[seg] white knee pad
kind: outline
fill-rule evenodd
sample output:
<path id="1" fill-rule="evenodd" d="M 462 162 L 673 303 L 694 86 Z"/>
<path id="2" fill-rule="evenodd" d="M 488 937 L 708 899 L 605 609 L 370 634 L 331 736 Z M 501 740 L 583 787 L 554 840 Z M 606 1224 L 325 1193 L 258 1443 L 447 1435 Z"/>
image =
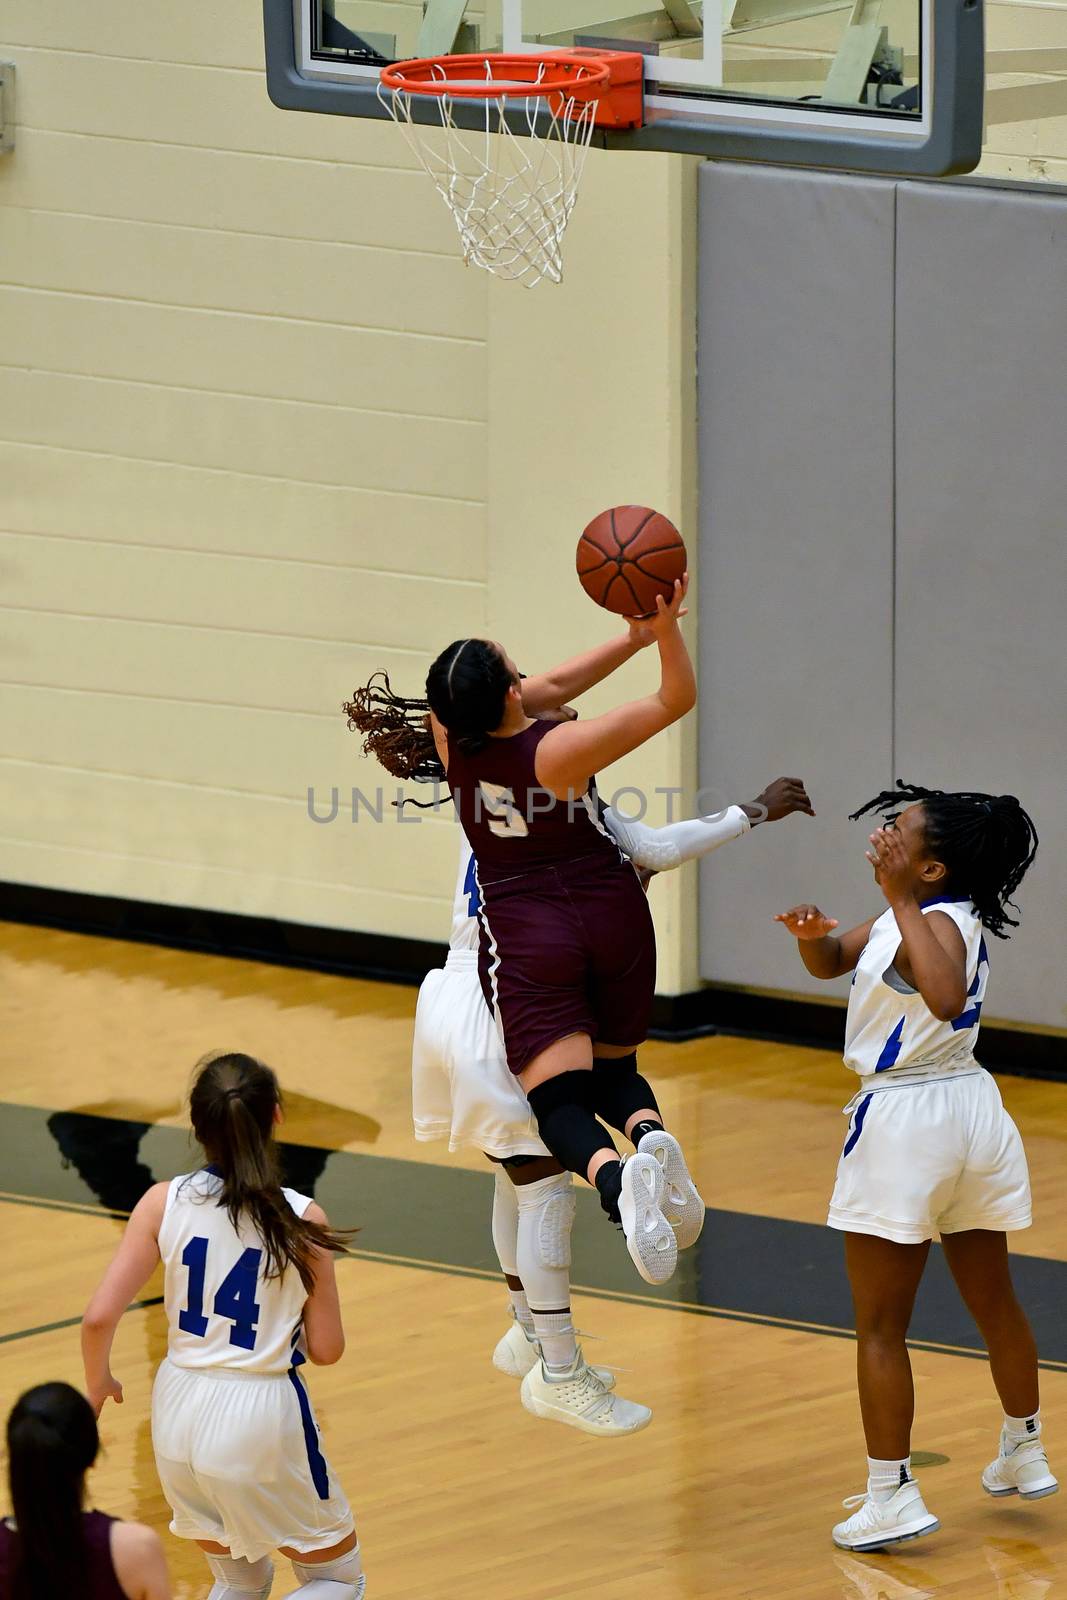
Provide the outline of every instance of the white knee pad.
<path id="1" fill-rule="evenodd" d="M 557 1308 L 569 1304 L 569 1268 L 571 1260 L 571 1234 L 576 1202 L 570 1173 L 562 1173 L 518 1188 L 518 1251 L 519 1275 L 523 1282 L 531 1308 Z"/>
<path id="2" fill-rule="evenodd" d="M 300 1586 L 287 1600 L 363 1600 L 366 1590 L 366 1578 L 362 1571 L 360 1546 L 333 1561 L 313 1563 L 292 1562 L 293 1572 Z"/>
<path id="3" fill-rule="evenodd" d="M 495 1174 L 495 1184 L 492 1217 L 492 1234 L 494 1246 L 503 1274 L 511 1276 L 519 1276 L 517 1262 L 518 1205 L 516 1189 L 504 1170 L 498 1169 Z"/>
<path id="4" fill-rule="evenodd" d="M 274 1569 L 269 1556 L 254 1562 L 228 1556 L 221 1556 L 205 1552 L 205 1558 L 216 1581 L 207 1600 L 267 1600 L 273 1583 Z"/>

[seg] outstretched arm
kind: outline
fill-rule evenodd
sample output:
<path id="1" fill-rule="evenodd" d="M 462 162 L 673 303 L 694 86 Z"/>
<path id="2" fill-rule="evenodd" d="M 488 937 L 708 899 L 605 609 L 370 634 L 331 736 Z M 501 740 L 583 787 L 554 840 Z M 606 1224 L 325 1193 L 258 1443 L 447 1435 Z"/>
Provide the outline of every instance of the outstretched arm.
<path id="1" fill-rule="evenodd" d="M 696 688 L 692 665 L 677 623 L 685 613 L 684 602 L 688 576 L 675 584 L 674 595 L 668 606 L 659 595 L 656 614 L 648 625 L 656 640 L 660 656 L 661 682 L 657 692 L 587 721 L 561 724 L 549 732 L 537 748 L 535 770 L 538 783 L 559 798 L 584 792 L 593 773 L 611 764 L 681 718 L 696 702 Z"/>
<path id="2" fill-rule="evenodd" d="M 804 784 L 799 779 L 779 778 L 768 785 L 755 800 L 747 805 L 730 805 L 719 813 L 687 819 L 657 827 L 621 816 L 609 806 L 604 807 L 603 820 L 622 850 L 636 867 L 652 872 L 671 870 L 690 860 L 699 859 L 763 822 L 777 820 L 798 811 L 814 815 Z"/>
<path id="3" fill-rule="evenodd" d="M 110 1373 L 110 1355 L 115 1332 L 123 1313 L 147 1282 L 159 1261 L 158 1233 L 162 1222 L 168 1187 L 167 1182 L 153 1185 L 140 1200 L 131 1215 L 117 1252 L 92 1298 L 83 1318 L 81 1340 L 88 1398 L 98 1417 L 107 1398 L 122 1404 L 122 1386 Z"/>
<path id="4" fill-rule="evenodd" d="M 774 920 L 781 923 L 797 938 L 800 955 L 808 971 L 817 978 L 829 980 L 845 974 L 854 969 L 867 943 L 876 917 L 838 937 L 832 935 L 838 924 L 836 919 L 828 918 L 815 905 L 805 904 L 775 916 Z"/>
<path id="5" fill-rule="evenodd" d="M 557 709 L 598 684 L 653 641 L 653 635 L 647 622 L 635 620 L 629 623 L 628 632 L 580 654 L 544 673 L 524 678 L 520 684 L 523 707 L 528 716 L 537 716 L 540 712 Z"/>

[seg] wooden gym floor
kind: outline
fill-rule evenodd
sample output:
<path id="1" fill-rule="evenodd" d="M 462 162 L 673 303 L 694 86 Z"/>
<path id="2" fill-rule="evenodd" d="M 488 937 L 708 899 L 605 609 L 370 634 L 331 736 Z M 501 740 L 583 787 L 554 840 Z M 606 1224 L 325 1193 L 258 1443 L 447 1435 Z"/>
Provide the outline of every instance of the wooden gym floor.
<path id="1" fill-rule="evenodd" d="M 821 1226 L 852 1086 L 838 1059 L 821 1052 L 726 1037 L 648 1047 L 643 1058 L 713 1210 L 702 1245 L 663 1293 L 647 1292 L 590 1196 L 583 1196 L 576 1229 L 577 1319 L 597 1360 L 620 1368 L 619 1391 L 654 1406 L 652 1428 L 628 1441 L 598 1441 L 530 1418 L 488 1358 L 507 1321 L 488 1234 L 491 1187 L 486 1163 L 410 1138 L 408 1059 L 414 990 L 0 924 L 0 1187 L 3 1203 L 0 1404 L 45 1377 L 80 1381 L 76 1322 L 135 1198 L 147 1182 L 191 1166 L 181 1101 L 193 1063 L 208 1047 L 246 1049 L 275 1065 L 288 1095 L 287 1157 L 296 1186 L 313 1187 L 335 1221 L 361 1225 L 357 1253 L 338 1268 L 350 1348 L 340 1366 L 310 1374 L 329 1458 L 357 1510 L 373 1600 L 512 1597 L 516 1600 L 933 1600 L 1067 1600 L 1067 1494 L 1030 1506 L 988 1500 L 977 1480 L 994 1444 L 1000 1414 L 974 1334 L 935 1259 L 914 1324 L 918 1406 L 915 1449 L 933 1457 L 920 1476 L 943 1531 L 890 1557 L 846 1557 L 828 1539 L 842 1497 L 863 1488 L 863 1463 L 840 1241 Z M 1044 1362 L 1043 1400 L 1053 1461 L 1067 1472 L 1067 1086 L 1004 1077 L 1001 1090 L 1028 1143 L 1038 1222 L 1016 1240 L 1020 1288 L 1033 1315 Z M 148 1439 L 148 1395 L 166 1336 L 154 1283 L 121 1328 L 114 1357 L 127 1404 L 106 1411 L 93 1499 L 111 1512 L 167 1526 Z M 193 1600 L 209 1588 L 198 1552 L 165 1536 L 177 1597 Z M 275 1596 L 292 1587 L 287 1564 L 280 1563 Z"/>

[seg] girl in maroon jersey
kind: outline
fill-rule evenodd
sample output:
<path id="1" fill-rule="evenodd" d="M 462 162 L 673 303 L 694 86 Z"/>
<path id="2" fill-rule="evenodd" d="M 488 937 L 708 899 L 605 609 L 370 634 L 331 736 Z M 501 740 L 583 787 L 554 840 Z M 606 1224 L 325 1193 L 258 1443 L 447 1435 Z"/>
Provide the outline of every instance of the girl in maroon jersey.
<path id="1" fill-rule="evenodd" d="M 99 1452 L 99 1437 L 92 1407 L 83 1395 L 66 1383 L 50 1382 L 26 1391 L 14 1405 L 7 1423 L 8 1473 L 14 1521 L 0 1520 L 0 1600 L 50 1600 L 77 1596 L 79 1600 L 170 1600 L 171 1592 L 161 1542 L 152 1530 L 140 1524 L 118 1521 L 98 1511 L 84 1511 L 85 1479 Z"/>
<path id="2" fill-rule="evenodd" d="M 523 680 L 501 646 L 481 638 L 456 641 L 438 656 L 426 680 L 434 738 L 460 820 L 475 855 L 481 904 L 483 985 L 500 1025 L 509 1064 L 528 1096 L 543 1142 L 562 1164 L 596 1186 L 607 1214 L 623 1227 L 631 1256 L 646 1281 L 660 1284 L 674 1273 L 678 1249 L 696 1242 L 705 1212 L 676 1141 L 665 1131 L 653 1091 L 637 1070 L 636 1050 L 647 1034 L 655 981 L 655 947 L 651 917 L 638 877 L 600 821 L 590 790 L 592 775 L 674 723 L 696 704 L 695 679 L 680 629 L 687 578 L 648 620 L 631 625 L 629 648 L 588 653 L 581 689 L 593 686 L 642 645 L 657 644 L 662 675 L 656 692 L 584 722 L 545 723 L 534 713 L 578 692 L 572 677 L 561 694 L 561 672 Z M 631 1140 L 639 1152 L 624 1165 L 599 1118 Z"/>

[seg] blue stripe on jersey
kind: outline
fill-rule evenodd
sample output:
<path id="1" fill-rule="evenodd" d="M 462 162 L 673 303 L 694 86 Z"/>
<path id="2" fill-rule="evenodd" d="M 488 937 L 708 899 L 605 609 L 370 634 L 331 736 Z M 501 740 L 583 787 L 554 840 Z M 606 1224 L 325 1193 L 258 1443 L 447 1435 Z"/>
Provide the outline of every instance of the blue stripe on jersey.
<path id="1" fill-rule="evenodd" d="M 875 1072 L 882 1072 L 892 1067 L 899 1057 L 902 1046 L 902 1036 L 906 1019 L 903 1015 L 894 1029 L 887 1039 L 875 1067 Z"/>
<path id="2" fill-rule="evenodd" d="M 955 1031 L 965 1031 L 979 1022 L 983 1003 L 979 1001 L 973 1006 L 965 1009 L 957 1018 L 951 1021 L 951 1028 Z M 979 957 L 979 962 L 973 982 L 967 992 L 969 998 L 977 994 L 981 981 L 981 966 L 983 957 L 984 945 L 983 939 Z"/>
<path id="3" fill-rule="evenodd" d="M 326 1501 L 329 1497 L 329 1476 L 327 1464 L 320 1449 L 318 1435 L 307 1392 L 296 1370 L 296 1366 L 303 1363 L 304 1358 L 298 1350 L 294 1355 L 294 1365 L 288 1370 L 288 1376 L 297 1395 L 312 1480 L 319 1498 Z"/>
<path id="4" fill-rule="evenodd" d="M 481 904 L 480 892 L 476 877 L 477 865 L 473 852 L 469 859 L 461 891 L 468 896 L 467 915 L 473 917 L 477 915 Z"/>
<path id="5" fill-rule="evenodd" d="M 861 1136 L 865 1118 L 874 1094 L 868 1093 L 860 1103 L 856 1111 L 852 1129 L 847 1138 L 843 1149 L 842 1156 L 847 1157 L 855 1146 Z"/>

